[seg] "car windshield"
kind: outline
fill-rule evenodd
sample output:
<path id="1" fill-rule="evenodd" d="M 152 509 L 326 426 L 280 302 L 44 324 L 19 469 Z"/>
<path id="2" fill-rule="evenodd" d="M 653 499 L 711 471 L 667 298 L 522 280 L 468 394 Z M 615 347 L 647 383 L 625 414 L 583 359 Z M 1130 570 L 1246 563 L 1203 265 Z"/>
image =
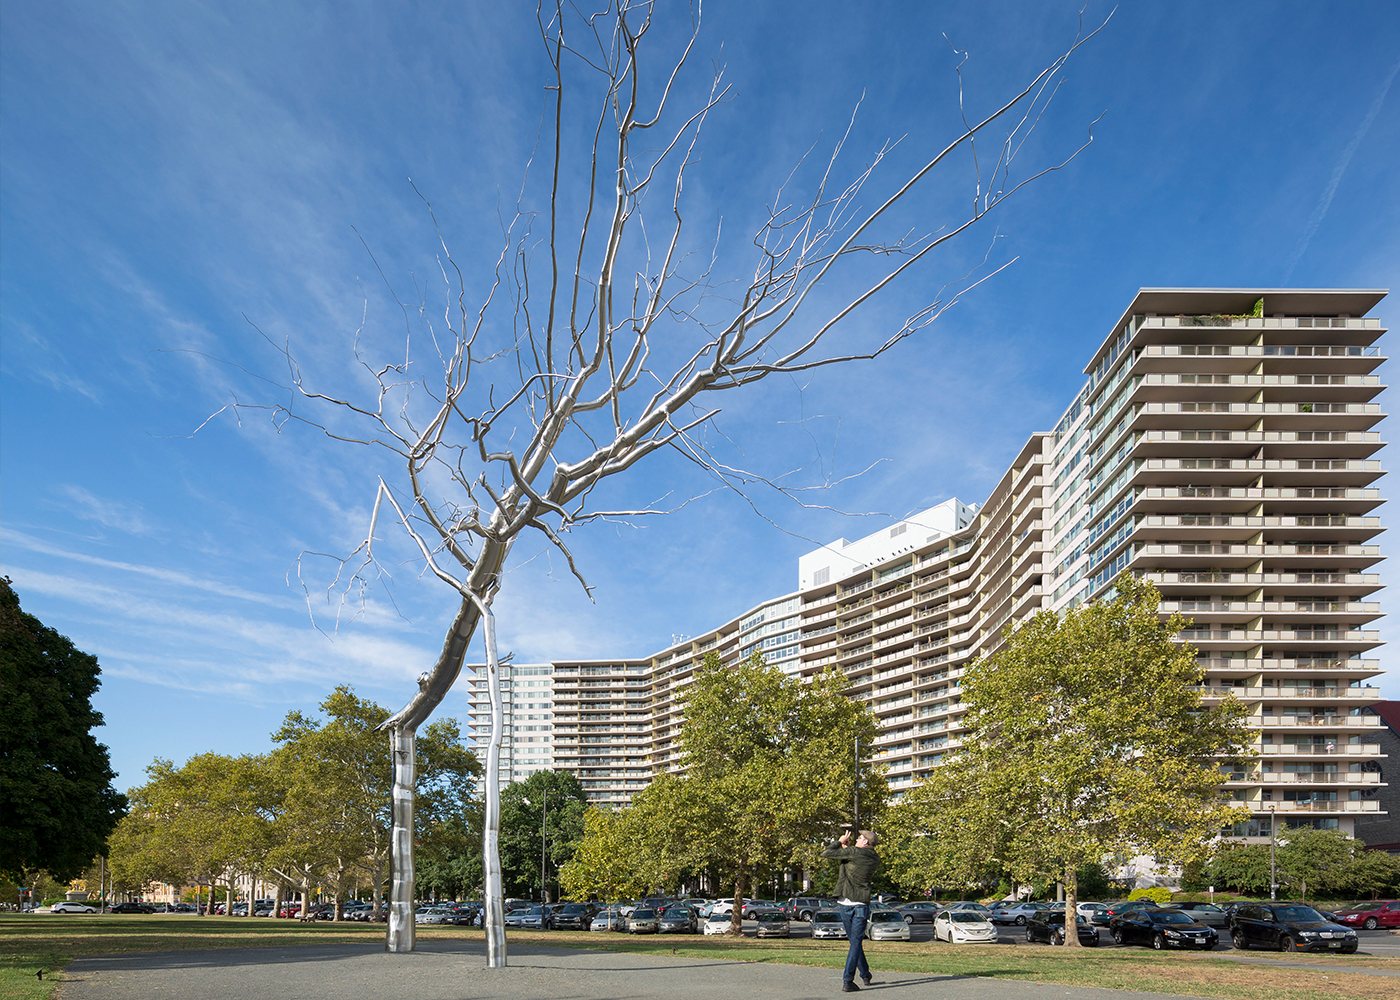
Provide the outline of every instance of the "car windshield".
<path id="1" fill-rule="evenodd" d="M 1153 919 L 1160 923 L 1183 924 L 1195 922 L 1193 917 L 1189 914 L 1177 911 L 1162 911 L 1153 915 Z"/>
<path id="2" fill-rule="evenodd" d="M 949 920 L 953 922 L 964 923 L 984 923 L 985 919 L 981 914 L 971 911 L 957 911 L 949 914 Z"/>
<path id="3" fill-rule="evenodd" d="M 1311 922 L 1324 920 L 1321 914 L 1313 908 L 1308 906 L 1277 906 L 1275 910 L 1276 919 L 1282 921 L 1292 921 Z"/>
<path id="4" fill-rule="evenodd" d="M 688 908 L 684 907 L 672 907 L 667 909 L 663 912 L 663 916 L 669 918 L 684 919 L 688 919 L 690 915 Z"/>
<path id="5" fill-rule="evenodd" d="M 655 911 L 650 909 L 637 909 L 633 911 L 632 917 L 635 919 L 650 919 L 655 917 Z"/>
<path id="6" fill-rule="evenodd" d="M 709 918 L 710 921 L 715 922 L 732 922 L 732 914 L 726 913 L 712 913 Z"/>
<path id="7" fill-rule="evenodd" d="M 571 904 L 565 906 L 562 911 L 563 913 L 570 914 L 580 914 L 586 912 L 586 905 L 580 904 Z"/>
<path id="8" fill-rule="evenodd" d="M 816 914 L 814 918 L 814 922 L 829 922 L 834 923 L 839 922 L 839 916 L 836 912 L 830 911 L 821 911 Z"/>
<path id="9" fill-rule="evenodd" d="M 899 913 L 892 911 L 876 911 L 871 918 L 872 922 L 881 923 L 886 923 L 903 922 L 903 918 Z"/>
<path id="10" fill-rule="evenodd" d="M 780 912 L 761 913 L 758 917 L 759 922 L 782 922 L 787 920 L 786 914 Z"/>

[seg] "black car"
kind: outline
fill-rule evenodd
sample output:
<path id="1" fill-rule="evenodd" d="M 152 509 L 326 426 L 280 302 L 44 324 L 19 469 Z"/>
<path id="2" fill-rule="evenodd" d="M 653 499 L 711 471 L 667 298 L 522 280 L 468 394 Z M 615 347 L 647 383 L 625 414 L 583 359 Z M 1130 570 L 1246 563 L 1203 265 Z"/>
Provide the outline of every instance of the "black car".
<path id="1" fill-rule="evenodd" d="M 1139 943 L 1150 944 L 1154 949 L 1163 950 L 1174 947 L 1187 948 L 1213 949 L 1220 938 L 1216 930 L 1198 922 L 1189 914 L 1176 909 L 1151 907 L 1132 909 L 1114 916 L 1109 923 L 1114 941 L 1119 944 Z"/>
<path id="2" fill-rule="evenodd" d="M 1230 926 L 1232 942 L 1237 949 L 1258 948 L 1271 948 L 1283 951 L 1334 951 L 1345 954 L 1356 953 L 1359 939 L 1355 930 L 1326 919 L 1313 907 L 1300 903 L 1272 902 L 1243 904 L 1237 908 L 1231 918 Z"/>
<path id="3" fill-rule="evenodd" d="M 1066 915 L 1064 910 L 1042 910 L 1032 915 L 1026 924 L 1026 942 L 1031 943 L 1043 941 L 1053 945 L 1063 945 L 1065 941 L 1065 931 Z M 1096 947 L 1100 944 L 1099 931 L 1082 916 L 1077 916 L 1076 921 L 1080 945 Z"/>
<path id="4" fill-rule="evenodd" d="M 552 911 L 547 918 L 546 926 L 551 929 L 569 929 L 588 930 L 596 913 L 596 909 L 592 904 L 584 903 L 566 903 Z"/>
<path id="5" fill-rule="evenodd" d="M 657 933 L 695 933 L 697 929 L 697 923 L 695 913 L 688 905 L 680 904 L 675 904 L 660 912 L 657 918 Z"/>
<path id="6" fill-rule="evenodd" d="M 152 914 L 156 912 L 155 906 L 146 903 L 130 901 L 116 904 L 110 908 L 110 912 L 114 913 L 129 914 Z"/>

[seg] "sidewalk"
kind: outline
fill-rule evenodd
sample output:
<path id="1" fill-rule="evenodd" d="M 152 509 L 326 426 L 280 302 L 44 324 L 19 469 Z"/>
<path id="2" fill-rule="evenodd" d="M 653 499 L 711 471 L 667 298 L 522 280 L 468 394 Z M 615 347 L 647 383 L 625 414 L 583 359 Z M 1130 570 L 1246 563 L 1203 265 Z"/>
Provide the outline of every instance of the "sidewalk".
<path id="1" fill-rule="evenodd" d="M 840 970 L 770 964 L 660 957 L 519 945 L 512 947 L 507 969 L 486 970 L 483 943 L 446 941 L 421 942 L 413 954 L 390 955 L 378 944 L 167 952 L 77 959 L 67 969 L 58 1000 L 139 1000 L 196 996 L 203 1000 L 241 1000 L 259 996 L 275 1000 L 651 1000 L 732 1000 L 757 996 L 769 1000 L 814 1000 L 840 995 Z M 1073 998 L 1152 1000 L 1170 995 L 1005 980 L 906 973 L 881 974 L 877 969 L 873 987 L 860 991 L 880 1000 L 1043 1000 Z"/>

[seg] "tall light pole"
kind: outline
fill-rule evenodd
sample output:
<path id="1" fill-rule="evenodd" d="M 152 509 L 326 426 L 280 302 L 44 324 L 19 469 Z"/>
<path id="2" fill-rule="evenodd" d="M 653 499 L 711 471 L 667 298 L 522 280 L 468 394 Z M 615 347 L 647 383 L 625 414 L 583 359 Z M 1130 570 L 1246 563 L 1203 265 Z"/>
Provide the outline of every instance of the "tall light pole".
<path id="1" fill-rule="evenodd" d="M 547 787 L 542 793 L 542 810 L 541 833 L 542 840 L 541 855 L 541 899 L 543 905 L 546 901 L 547 841 Z M 529 799 L 522 796 L 522 801 L 528 806 L 534 805 Z"/>
<path id="2" fill-rule="evenodd" d="M 1269 805 L 1270 819 L 1270 885 L 1271 901 L 1276 900 L 1277 896 L 1276 853 L 1276 823 L 1275 806 Z"/>

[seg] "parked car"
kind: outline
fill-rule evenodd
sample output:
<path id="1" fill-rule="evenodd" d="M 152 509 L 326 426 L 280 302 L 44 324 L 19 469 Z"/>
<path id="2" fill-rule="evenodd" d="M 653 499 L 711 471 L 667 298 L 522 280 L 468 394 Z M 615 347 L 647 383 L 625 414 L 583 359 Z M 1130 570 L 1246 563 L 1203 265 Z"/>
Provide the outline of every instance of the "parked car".
<path id="1" fill-rule="evenodd" d="M 1349 927 L 1362 927 L 1369 930 L 1380 928 L 1400 927 L 1400 901 L 1384 901 L 1370 902 L 1341 910 L 1336 915 L 1337 922 Z"/>
<path id="2" fill-rule="evenodd" d="M 51 908 L 51 912 L 56 914 L 61 913 L 97 913 L 97 908 L 86 902 L 70 900 L 65 900 L 53 904 Z"/>
<path id="3" fill-rule="evenodd" d="M 962 900 L 951 902 L 940 902 L 938 905 L 941 911 L 973 910 L 979 912 L 985 915 L 990 915 L 991 907 L 978 902 Z"/>
<path id="4" fill-rule="evenodd" d="M 1092 924 L 1098 924 L 1097 916 L 1101 913 L 1106 912 L 1107 907 L 1102 902 L 1079 902 L 1076 906 L 1079 915 L 1088 921 Z M 1107 918 L 1105 917 L 1103 924 L 1107 924 Z"/>
<path id="5" fill-rule="evenodd" d="M 831 907 L 835 902 L 819 897 L 794 897 L 786 902 L 783 908 L 790 920 L 811 921 L 815 913 L 824 907 Z"/>
<path id="6" fill-rule="evenodd" d="M 907 924 L 920 923 L 932 923 L 936 915 L 941 909 L 938 903 L 920 901 L 905 904 L 897 909 L 903 916 Z"/>
<path id="7" fill-rule="evenodd" d="M 878 893 L 872 896 L 870 905 L 874 907 L 897 909 L 906 902 L 893 893 Z"/>
<path id="8" fill-rule="evenodd" d="M 1335 951 L 1346 954 L 1354 953 L 1359 945 L 1356 929 L 1327 920 L 1314 908 L 1304 903 L 1244 903 L 1235 912 L 1231 920 L 1230 931 L 1234 946 L 1241 951 L 1252 947 L 1275 948 L 1282 951 Z"/>
<path id="9" fill-rule="evenodd" d="M 545 908 L 543 904 L 537 904 L 518 911 L 519 919 L 517 926 L 523 929 L 527 928 L 544 929 Z"/>
<path id="10" fill-rule="evenodd" d="M 453 914 L 446 907 L 435 905 L 417 909 L 414 916 L 415 924 L 433 925 L 453 923 Z"/>
<path id="11" fill-rule="evenodd" d="M 658 916 L 656 910 L 649 908 L 637 907 L 627 919 L 627 933 L 656 933 L 658 929 Z"/>
<path id="12" fill-rule="evenodd" d="M 1154 949 L 1164 950 L 1172 947 L 1214 949 L 1220 937 L 1215 929 L 1198 922 L 1188 913 L 1173 908 L 1139 907 L 1119 913 L 1111 919 L 1110 928 L 1114 941 L 1120 945 L 1135 943 L 1150 944 Z"/>
<path id="13" fill-rule="evenodd" d="M 591 903 L 564 903 L 552 911 L 548 917 L 547 926 L 553 930 L 566 929 L 588 930 L 590 926 L 596 909 Z"/>
<path id="14" fill-rule="evenodd" d="M 697 930 L 696 920 L 694 912 L 690 907 L 683 904 L 675 904 L 658 913 L 657 924 L 657 933 L 693 933 Z"/>
<path id="15" fill-rule="evenodd" d="M 153 905 L 142 902 L 132 901 L 128 901 L 113 905 L 110 909 L 111 913 L 132 914 L 154 914 L 157 908 Z"/>
<path id="16" fill-rule="evenodd" d="M 872 909 L 866 932 L 867 936 L 873 940 L 911 940 L 910 927 L 897 909 Z"/>
<path id="17" fill-rule="evenodd" d="M 711 905 L 711 901 L 707 899 L 696 897 L 691 897 L 680 901 L 681 903 L 688 906 L 699 915 L 701 910 Z"/>
<path id="18" fill-rule="evenodd" d="M 1026 942 L 1031 943 L 1042 941 L 1054 945 L 1064 945 L 1066 938 L 1067 915 L 1065 910 L 1051 910 L 1047 909 L 1034 914 L 1026 924 Z M 1100 944 L 1099 931 L 1089 921 L 1082 916 L 1076 915 L 1075 920 L 1079 942 L 1085 946 L 1096 947 Z"/>
<path id="19" fill-rule="evenodd" d="M 1047 908 L 1045 904 L 1036 902 L 1025 902 L 1021 903 L 1003 902 L 994 905 L 989 915 L 992 923 L 1013 923 L 1019 926 L 1024 925 L 1036 913 Z"/>
<path id="20" fill-rule="evenodd" d="M 597 912 L 590 923 L 589 930 L 594 931 L 622 931 L 626 929 L 626 920 L 621 911 L 620 907 L 611 906 Z"/>
<path id="21" fill-rule="evenodd" d="M 760 913 L 769 912 L 782 912 L 782 908 L 773 900 L 754 899 L 744 901 L 742 915 L 746 919 L 755 919 Z"/>
<path id="22" fill-rule="evenodd" d="M 1178 909 L 1193 916 L 1197 922 L 1219 929 L 1226 928 L 1228 924 L 1228 916 L 1223 908 L 1207 902 L 1186 902 L 1178 904 L 1173 904 L 1173 908 Z"/>
<path id="23" fill-rule="evenodd" d="M 760 912 L 757 917 L 757 927 L 756 936 L 761 938 L 768 937 L 790 937 L 790 922 L 786 913 L 781 910 Z"/>
<path id="24" fill-rule="evenodd" d="M 811 922 L 811 938 L 826 938 L 847 939 L 847 934 L 845 927 L 841 921 L 839 912 L 833 909 L 817 911 L 813 916 Z"/>
<path id="25" fill-rule="evenodd" d="M 954 944 L 973 943 L 996 943 L 998 934 L 987 913 L 966 909 L 940 911 L 934 921 L 934 938 Z"/>
<path id="26" fill-rule="evenodd" d="M 703 921 L 703 934 L 708 935 L 722 935 L 728 932 L 732 924 L 732 912 L 721 913 L 713 912 Z"/>
<path id="27" fill-rule="evenodd" d="M 1116 901 L 1105 904 L 1107 922 L 1111 925 L 1113 919 L 1121 914 L 1138 909 L 1161 908 L 1154 900 L 1144 899 Z"/>

